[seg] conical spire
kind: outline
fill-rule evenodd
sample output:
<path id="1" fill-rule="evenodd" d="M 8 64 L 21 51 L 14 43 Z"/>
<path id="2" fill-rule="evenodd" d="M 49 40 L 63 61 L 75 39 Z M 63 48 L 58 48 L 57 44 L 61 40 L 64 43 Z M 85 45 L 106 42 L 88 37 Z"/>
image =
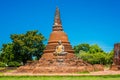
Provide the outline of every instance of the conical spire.
<path id="1" fill-rule="evenodd" d="M 53 31 L 62 31 L 63 30 L 62 27 L 60 16 L 60 12 L 58 7 L 56 7 L 55 17 L 54 20 Z"/>

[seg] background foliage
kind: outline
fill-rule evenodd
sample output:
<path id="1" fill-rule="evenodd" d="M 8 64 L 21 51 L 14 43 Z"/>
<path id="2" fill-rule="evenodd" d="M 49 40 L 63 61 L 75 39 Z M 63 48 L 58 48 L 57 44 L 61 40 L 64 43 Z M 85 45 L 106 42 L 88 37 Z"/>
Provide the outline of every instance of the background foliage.
<path id="1" fill-rule="evenodd" d="M 86 44 L 80 44 L 76 46 L 74 46 L 74 49 L 77 57 L 83 59 L 83 60 L 92 64 L 104 64 L 102 65 L 112 64 L 113 60 L 113 50 L 109 52 L 104 52 L 97 44 L 91 45 L 84 43 Z"/>

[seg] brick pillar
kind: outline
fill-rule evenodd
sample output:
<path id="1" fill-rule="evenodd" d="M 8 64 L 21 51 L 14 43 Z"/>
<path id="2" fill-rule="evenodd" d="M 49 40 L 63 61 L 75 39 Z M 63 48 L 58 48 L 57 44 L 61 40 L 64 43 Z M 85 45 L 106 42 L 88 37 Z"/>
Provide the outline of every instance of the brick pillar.
<path id="1" fill-rule="evenodd" d="M 118 43 L 114 45 L 114 56 L 113 61 L 115 65 L 120 65 L 120 43 Z"/>
<path id="2" fill-rule="evenodd" d="M 116 43 L 115 45 L 114 43 L 114 52 L 113 63 L 110 69 L 111 70 L 117 70 L 115 71 L 120 70 L 120 43 Z"/>

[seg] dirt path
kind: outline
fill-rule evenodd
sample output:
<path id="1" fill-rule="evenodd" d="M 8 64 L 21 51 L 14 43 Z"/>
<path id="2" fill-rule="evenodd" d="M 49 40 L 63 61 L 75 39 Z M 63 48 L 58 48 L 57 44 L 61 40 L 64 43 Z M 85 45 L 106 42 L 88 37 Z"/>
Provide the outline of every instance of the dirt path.
<path id="1" fill-rule="evenodd" d="M 30 73 L 15 73 L 14 71 L 12 72 L 7 72 L 1 75 L 2 76 L 85 76 L 92 75 L 90 76 L 94 75 L 92 76 L 106 75 L 115 75 L 119 74 L 120 76 L 120 71 L 115 71 L 107 70 L 103 70 L 105 71 L 100 71 L 87 73 L 42 73 L 38 74 Z"/>

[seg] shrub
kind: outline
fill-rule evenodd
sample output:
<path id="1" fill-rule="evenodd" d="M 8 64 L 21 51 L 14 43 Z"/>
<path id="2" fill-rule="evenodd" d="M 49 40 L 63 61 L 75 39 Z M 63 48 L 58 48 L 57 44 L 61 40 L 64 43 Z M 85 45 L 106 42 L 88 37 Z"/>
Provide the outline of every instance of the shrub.
<path id="1" fill-rule="evenodd" d="M 6 67 L 6 64 L 2 62 L 0 62 L 0 67 Z"/>
<path id="2" fill-rule="evenodd" d="M 14 61 L 13 62 L 9 62 L 8 65 L 8 67 L 18 67 L 22 65 L 18 62 Z"/>
<path id="3" fill-rule="evenodd" d="M 87 62 L 91 64 L 101 64 L 106 65 L 107 63 L 106 64 L 106 59 L 105 59 L 107 56 L 108 55 L 102 52 L 92 53 L 94 54 L 90 53 L 85 52 L 87 53 L 83 52 L 80 52 L 82 53 L 77 54 L 77 57 L 82 59 Z"/>

